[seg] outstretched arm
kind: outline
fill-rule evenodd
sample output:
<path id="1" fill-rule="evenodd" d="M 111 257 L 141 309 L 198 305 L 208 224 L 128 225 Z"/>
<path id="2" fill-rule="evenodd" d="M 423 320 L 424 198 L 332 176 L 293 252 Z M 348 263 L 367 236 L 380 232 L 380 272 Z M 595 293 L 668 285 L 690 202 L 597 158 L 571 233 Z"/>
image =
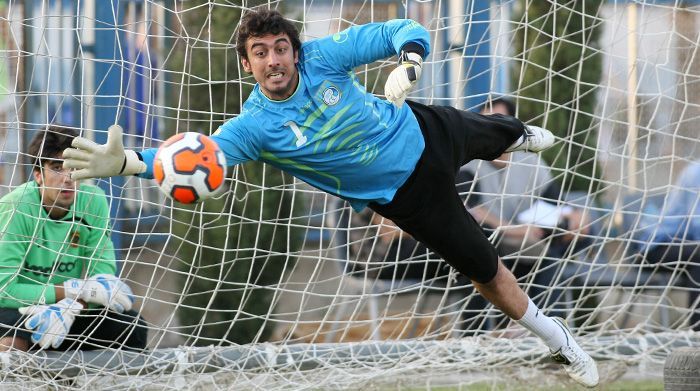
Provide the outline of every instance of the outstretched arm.
<path id="1" fill-rule="evenodd" d="M 72 143 L 73 148 L 66 149 L 63 153 L 64 167 L 74 169 L 71 173 L 71 179 L 78 180 L 92 178 L 118 176 L 125 176 L 144 173 L 146 169 L 146 165 L 139 157 L 135 151 L 125 150 L 123 146 L 122 137 L 123 131 L 119 125 L 112 125 L 108 130 L 108 136 L 107 143 L 103 145 L 98 144 L 93 141 L 83 137 L 76 137 Z"/>
<path id="2" fill-rule="evenodd" d="M 153 179 L 153 164 L 158 148 L 152 148 L 137 152 L 124 149 L 122 141 L 122 128 L 118 125 L 112 125 L 108 130 L 108 139 L 106 144 L 102 145 L 83 137 L 76 137 L 72 143 L 73 148 L 66 149 L 63 153 L 64 167 L 74 169 L 71 173 L 71 178 L 75 180 L 116 176 L 136 175 L 142 178 Z M 240 116 L 230 120 L 223 124 L 211 138 L 225 154 L 227 164 L 231 166 L 251 160 L 256 160 L 259 156 L 259 141 L 248 136 L 256 131 L 245 132 L 244 129 L 252 129 L 250 120 L 245 127 L 238 120 Z"/>

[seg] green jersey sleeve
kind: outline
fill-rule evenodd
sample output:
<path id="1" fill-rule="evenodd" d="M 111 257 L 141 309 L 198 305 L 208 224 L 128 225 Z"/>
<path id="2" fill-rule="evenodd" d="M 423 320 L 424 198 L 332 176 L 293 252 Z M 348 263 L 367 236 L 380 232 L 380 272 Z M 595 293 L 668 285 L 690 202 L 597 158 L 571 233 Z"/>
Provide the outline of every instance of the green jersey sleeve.
<path id="1" fill-rule="evenodd" d="M 0 308 L 16 308 L 41 302 L 56 303 L 54 287 L 26 280 L 19 273 L 34 234 L 33 229 L 36 225 L 31 223 L 31 219 L 24 215 L 15 208 L 16 203 L 5 197 L 0 202 L 0 255 L 0 304 Z"/>

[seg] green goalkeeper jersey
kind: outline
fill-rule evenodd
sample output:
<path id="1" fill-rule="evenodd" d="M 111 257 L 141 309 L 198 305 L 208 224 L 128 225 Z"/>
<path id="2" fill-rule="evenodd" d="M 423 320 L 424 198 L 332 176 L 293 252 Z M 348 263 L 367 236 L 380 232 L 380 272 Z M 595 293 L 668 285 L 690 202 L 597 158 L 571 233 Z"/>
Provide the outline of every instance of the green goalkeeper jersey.
<path id="1" fill-rule="evenodd" d="M 75 200 L 68 213 L 62 219 L 52 219 L 41 204 L 40 192 L 36 182 L 32 181 L 20 186 L 0 199 L 0 308 L 16 308 L 41 302 L 56 303 L 54 286 L 72 278 L 81 278 L 84 271 L 87 276 L 104 273 L 115 274 L 116 268 L 114 249 L 110 236 L 109 209 L 104 192 L 96 186 L 81 184 Z"/>

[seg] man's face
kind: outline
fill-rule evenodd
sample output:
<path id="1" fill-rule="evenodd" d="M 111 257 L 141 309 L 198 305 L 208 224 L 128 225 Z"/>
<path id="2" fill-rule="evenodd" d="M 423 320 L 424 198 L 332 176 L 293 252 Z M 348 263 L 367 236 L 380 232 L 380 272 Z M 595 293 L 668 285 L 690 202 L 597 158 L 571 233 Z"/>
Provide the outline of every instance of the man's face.
<path id="1" fill-rule="evenodd" d="M 481 114 L 486 115 L 498 114 L 509 115 L 508 110 L 505 104 L 499 103 L 494 104 L 496 105 L 487 105 L 482 109 Z M 501 168 L 506 166 L 510 158 L 510 153 L 503 153 L 500 157 L 490 162 L 495 166 Z"/>
<path id="2" fill-rule="evenodd" d="M 246 43 L 247 58 L 241 58 L 241 62 L 245 71 L 251 73 L 259 84 L 264 94 L 269 98 L 275 100 L 283 100 L 291 96 L 295 91 L 298 81 L 298 72 L 296 66 L 298 59 L 298 54 L 294 52 L 291 41 L 286 33 L 275 35 L 266 35 L 259 37 L 249 37 Z"/>
<path id="3" fill-rule="evenodd" d="M 497 114 L 510 115 L 507 108 L 505 104 L 499 103 L 494 104 L 496 105 L 486 105 L 482 110 L 481 114 L 486 115 Z"/>
<path id="4" fill-rule="evenodd" d="M 36 170 L 33 172 L 34 178 L 38 185 L 41 194 L 42 204 L 49 212 L 52 217 L 61 217 L 66 214 L 68 210 L 75 200 L 77 186 L 75 181 L 71 180 L 68 169 L 63 168 L 62 155 L 53 160 L 49 160 L 43 165 L 42 170 Z"/>

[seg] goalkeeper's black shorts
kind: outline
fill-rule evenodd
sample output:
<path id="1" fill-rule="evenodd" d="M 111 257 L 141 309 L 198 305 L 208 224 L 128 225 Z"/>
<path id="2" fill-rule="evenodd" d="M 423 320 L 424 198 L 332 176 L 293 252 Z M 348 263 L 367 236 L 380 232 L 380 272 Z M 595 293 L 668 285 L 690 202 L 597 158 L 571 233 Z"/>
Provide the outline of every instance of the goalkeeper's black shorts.
<path id="1" fill-rule="evenodd" d="M 70 350 L 92 350 L 102 348 L 120 348 L 124 350 L 141 350 L 146 347 L 147 339 L 147 328 L 145 322 L 136 311 L 128 311 L 122 314 L 102 309 L 83 310 L 76 318 L 67 336 L 58 349 L 48 349 L 61 351 Z M 29 341 L 31 350 L 37 349 L 38 345 L 32 344 L 31 339 L 32 332 L 25 327 L 27 316 L 21 315 L 17 309 L 0 308 L 0 338 L 9 337 L 20 338 Z"/>
<path id="2" fill-rule="evenodd" d="M 474 159 L 495 160 L 524 133 L 524 124 L 511 116 L 497 115 L 485 116 L 447 106 L 429 106 L 407 101 L 418 121 L 425 140 L 425 148 L 412 174 L 398 190 L 391 202 L 387 204 L 370 203 L 369 207 L 381 215 L 394 221 L 398 226 L 438 254 L 454 268 L 476 282 L 485 283 L 491 281 L 496 275 L 498 260 L 497 251 L 485 235 L 479 225 L 466 209 L 456 189 L 455 178 L 460 167 Z"/>

